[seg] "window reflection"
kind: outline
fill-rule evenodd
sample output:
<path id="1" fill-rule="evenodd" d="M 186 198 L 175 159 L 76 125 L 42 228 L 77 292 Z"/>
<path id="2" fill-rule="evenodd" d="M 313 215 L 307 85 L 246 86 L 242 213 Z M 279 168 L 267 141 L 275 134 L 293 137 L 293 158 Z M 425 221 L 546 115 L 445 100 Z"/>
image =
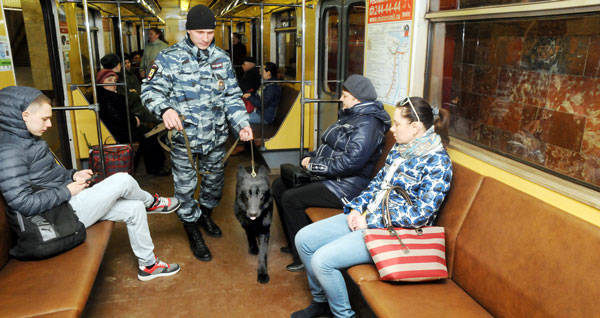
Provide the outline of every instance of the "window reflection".
<path id="1" fill-rule="evenodd" d="M 363 74 L 364 54 L 365 19 L 365 6 L 363 2 L 350 5 L 348 13 L 348 34 L 347 49 L 348 55 L 345 74 Z"/>
<path id="2" fill-rule="evenodd" d="M 274 20 L 276 39 L 276 62 L 284 71 L 284 76 L 289 79 L 295 79 L 296 75 L 296 29 L 296 18 L 294 10 L 286 10 L 274 14 Z"/>
<path id="3" fill-rule="evenodd" d="M 469 8 L 497 5 L 516 4 L 544 1 L 546 0 L 430 0 L 430 11 L 438 11 Z"/>
<path id="4" fill-rule="evenodd" d="M 441 100 L 442 106 L 451 110 L 451 133 L 458 137 L 580 181 L 598 189 L 600 185 L 600 30 L 600 14 L 584 16 L 575 16 L 521 20 L 449 23 L 441 28 L 437 25 L 433 51 L 443 48 L 443 65 L 435 77 L 442 77 L 440 89 L 433 88 L 431 100 Z M 429 83 L 441 82 L 433 77 Z"/>
<path id="5" fill-rule="evenodd" d="M 330 8 L 325 11 L 325 25 L 327 29 L 325 40 L 326 46 L 325 51 L 324 68 L 327 74 L 327 82 L 324 86 L 328 92 L 335 92 L 336 90 L 338 69 L 337 65 L 338 57 L 338 44 L 339 32 L 338 28 L 339 20 L 338 10 L 334 8 Z"/>

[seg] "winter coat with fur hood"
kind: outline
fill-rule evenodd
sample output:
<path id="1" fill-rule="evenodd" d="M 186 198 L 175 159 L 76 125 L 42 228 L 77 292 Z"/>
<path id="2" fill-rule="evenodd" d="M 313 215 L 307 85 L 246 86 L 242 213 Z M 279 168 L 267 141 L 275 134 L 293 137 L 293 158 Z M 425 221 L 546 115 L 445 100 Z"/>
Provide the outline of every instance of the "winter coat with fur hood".
<path id="1" fill-rule="evenodd" d="M 340 199 L 343 203 L 347 203 L 360 193 L 367 185 L 373 173 L 374 168 L 383 148 L 385 133 L 389 130 L 391 123 L 390 117 L 380 102 L 374 101 L 357 104 L 350 108 L 340 110 L 337 121 L 324 132 L 321 138 L 322 143 L 315 152 L 308 153 L 311 158 L 307 169 L 317 175 L 326 177 L 328 180 L 323 181 L 325 186 Z"/>
<path id="2" fill-rule="evenodd" d="M 76 170 L 68 170 L 57 164 L 49 149 L 48 144 L 43 140 L 30 134 L 22 117 L 22 113 L 36 98 L 42 94 L 39 90 L 28 87 L 18 87 L 12 86 L 0 90 L 0 191 L 5 199 L 10 211 L 18 212 L 25 216 L 34 215 L 55 207 L 71 198 L 67 185 L 72 182 L 72 176 Z M 33 190 L 33 185 L 43 189 L 38 191 Z"/>

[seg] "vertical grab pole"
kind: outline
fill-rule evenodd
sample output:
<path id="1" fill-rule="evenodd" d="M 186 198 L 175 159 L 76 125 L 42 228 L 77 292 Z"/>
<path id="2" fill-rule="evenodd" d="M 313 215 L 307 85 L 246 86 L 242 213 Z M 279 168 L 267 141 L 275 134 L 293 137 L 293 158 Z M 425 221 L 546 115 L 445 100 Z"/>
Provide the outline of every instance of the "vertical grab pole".
<path id="1" fill-rule="evenodd" d="M 260 10 L 260 67 L 259 74 L 262 74 L 264 67 L 264 31 L 264 5 L 261 1 Z M 260 125 L 261 129 L 261 146 L 264 147 L 264 94 L 263 89 L 264 89 L 262 81 L 262 76 L 260 76 L 261 82 L 260 88 L 261 94 L 261 121 Z"/>
<path id="2" fill-rule="evenodd" d="M 304 151 L 304 141 L 305 109 L 305 61 L 305 13 L 305 0 L 302 0 L 302 19 L 301 26 L 302 24 L 301 33 L 301 82 L 301 98 L 300 102 L 301 106 L 300 135 L 300 143 L 299 162 L 300 166 L 303 157 Z"/>
<path id="3" fill-rule="evenodd" d="M 101 161 L 102 171 L 104 177 L 106 176 L 105 161 L 103 150 L 103 142 L 102 138 L 101 125 L 99 113 L 99 109 L 95 79 L 95 71 L 91 37 L 88 8 L 88 4 L 87 0 L 82 0 L 83 7 L 84 11 L 84 15 L 88 48 L 91 83 L 94 104 L 96 105 L 95 112 L 99 146 L 99 152 Z"/>
<path id="4" fill-rule="evenodd" d="M 120 36 L 121 64 L 121 72 L 123 75 L 123 81 L 125 85 L 125 104 L 127 124 L 128 130 L 129 144 L 132 144 L 133 140 L 132 139 L 132 130 L 130 118 L 130 112 L 128 96 L 129 88 L 127 85 L 127 78 L 124 62 L 124 52 L 123 39 L 122 24 L 121 7 L 120 2 L 117 2 L 118 14 L 118 19 Z"/>
<path id="5" fill-rule="evenodd" d="M 224 48 L 225 42 L 225 23 L 226 22 L 222 21 L 222 48 Z"/>
<path id="6" fill-rule="evenodd" d="M 234 49 L 233 48 L 233 18 L 230 18 L 230 42 L 229 40 L 231 59 L 233 60 Z"/>
<path id="7" fill-rule="evenodd" d="M 142 49 L 145 49 L 146 45 L 145 36 L 145 28 L 144 17 L 141 17 L 142 29 L 142 40 L 141 38 L 142 46 L 143 46 Z"/>

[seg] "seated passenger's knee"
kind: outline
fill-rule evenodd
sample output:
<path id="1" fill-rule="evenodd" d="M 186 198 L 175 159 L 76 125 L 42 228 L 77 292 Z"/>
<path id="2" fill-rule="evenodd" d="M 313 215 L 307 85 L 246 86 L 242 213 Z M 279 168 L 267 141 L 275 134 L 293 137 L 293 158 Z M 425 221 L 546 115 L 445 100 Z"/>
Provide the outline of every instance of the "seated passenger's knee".
<path id="1" fill-rule="evenodd" d="M 309 252 L 307 251 L 306 244 L 307 241 L 310 237 L 310 233 L 305 229 L 307 228 L 301 228 L 296 234 L 294 241 L 297 251 Z"/>
<path id="2" fill-rule="evenodd" d="M 128 184 L 132 182 L 137 182 L 132 176 L 125 172 L 118 172 L 106 178 L 105 180 L 111 180 L 116 183 L 119 184 Z"/>
<path id="3" fill-rule="evenodd" d="M 147 219 L 147 215 L 146 208 L 143 202 L 141 201 L 131 201 L 131 206 L 129 210 L 128 208 L 126 214 L 128 214 L 125 220 L 123 221 L 127 224 L 135 224 L 139 222 L 144 219 Z"/>
<path id="4" fill-rule="evenodd" d="M 328 260 L 330 256 L 327 252 L 321 249 L 318 249 L 313 255 L 311 259 L 311 263 L 310 265 L 314 273 L 317 273 L 325 271 L 331 270 L 332 268 L 329 264 Z"/>

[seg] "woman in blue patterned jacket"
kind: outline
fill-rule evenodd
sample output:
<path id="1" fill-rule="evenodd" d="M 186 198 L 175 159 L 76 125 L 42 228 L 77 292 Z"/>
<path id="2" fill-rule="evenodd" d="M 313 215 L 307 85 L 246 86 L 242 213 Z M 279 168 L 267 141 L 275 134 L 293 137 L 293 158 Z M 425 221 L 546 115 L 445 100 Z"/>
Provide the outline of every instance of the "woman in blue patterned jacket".
<path id="1" fill-rule="evenodd" d="M 310 289 L 314 299 L 309 307 L 291 314 L 293 318 L 304 317 L 313 317 L 332 314 L 336 317 L 354 317 L 355 313 L 351 308 L 345 283 L 339 270 L 358 264 L 371 262 L 371 257 L 365 245 L 362 231 L 367 228 L 383 228 L 381 205 L 386 189 L 395 186 L 402 187 L 408 194 L 414 205 L 407 204 L 403 197 L 394 191 L 390 193 L 389 208 L 393 226 L 411 228 L 433 225 L 440 207 L 450 187 L 452 176 L 452 168 L 450 159 L 444 148 L 440 135 L 435 131 L 445 128 L 438 124 L 448 120 L 434 122 L 434 111 L 426 101 L 417 97 L 410 97 L 397 104 L 391 129 L 397 142 L 387 156 L 385 165 L 378 173 L 365 190 L 344 207 L 344 214 L 340 214 L 307 226 L 297 233 L 295 241 L 300 257 L 306 268 Z"/>

